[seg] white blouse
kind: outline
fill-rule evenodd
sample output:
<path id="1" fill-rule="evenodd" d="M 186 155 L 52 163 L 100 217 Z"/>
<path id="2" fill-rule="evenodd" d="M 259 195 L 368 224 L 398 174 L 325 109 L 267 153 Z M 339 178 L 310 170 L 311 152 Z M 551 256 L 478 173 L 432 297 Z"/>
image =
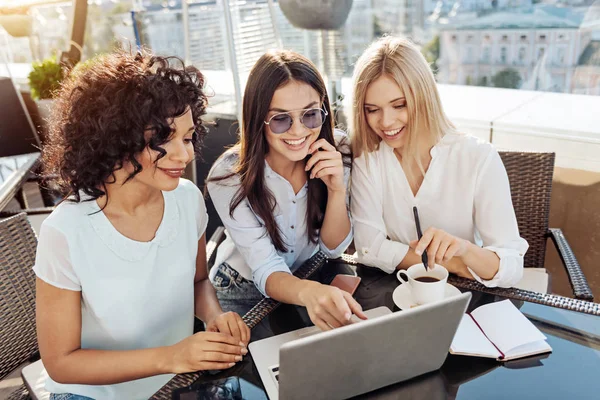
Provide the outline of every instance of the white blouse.
<path id="1" fill-rule="evenodd" d="M 194 312 L 194 281 L 198 241 L 204 233 L 208 219 L 202 194 L 192 182 L 182 179 L 174 191 L 164 193 L 164 215 L 154 238 L 148 242 L 133 241 L 119 233 L 94 201 L 75 203 L 63 201 L 43 223 L 40 232 L 34 271 L 39 278 L 58 288 L 81 292 L 81 349 L 126 350 L 151 348 L 172 345 L 193 334 Z M 48 377 L 45 390 L 55 393 L 74 393 L 96 399 L 148 399 L 175 375 L 167 374 L 111 385 L 85 385 L 57 383 Z"/>
<path id="2" fill-rule="evenodd" d="M 491 280 L 484 280 L 469 268 L 476 280 L 489 287 L 510 287 L 519 282 L 523 273 L 523 257 L 528 248 L 528 243 L 520 237 L 511 198 L 508 177 L 500 156 L 493 146 L 470 136 L 458 134 L 447 134 L 431 151 L 432 160 L 419 190 L 414 197 L 403 170 L 391 147 L 381 141 L 378 150 L 368 154 L 364 153 L 354 160 L 351 183 L 351 209 L 354 226 L 355 245 L 359 262 L 392 273 L 408 252 L 410 241 L 418 239 L 412 208 L 417 206 L 423 232 L 430 227 L 435 227 L 495 252 L 500 259 L 499 271 Z"/>
<path id="3" fill-rule="evenodd" d="M 226 229 L 226 239 L 218 246 L 215 267 L 225 262 L 248 280 L 253 281 L 258 290 L 266 297 L 266 281 L 273 272 L 293 272 L 320 249 L 329 258 L 340 257 L 352 241 L 352 228 L 343 241 L 334 249 L 328 249 L 319 236 L 317 244 L 310 241 L 306 223 L 306 216 L 308 204 L 308 182 L 296 194 L 289 182 L 270 168 L 265 159 L 264 179 L 266 188 L 271 191 L 275 198 L 276 208 L 274 212 L 277 225 L 287 246 L 287 252 L 280 252 L 274 246 L 261 218 L 253 211 L 246 197 L 235 210 L 232 217 L 229 212 L 230 203 L 237 193 L 240 186 L 239 175 L 220 182 L 208 182 L 207 187 L 212 201 Z M 237 155 L 229 151 L 215 162 L 209 174 L 209 178 L 226 176 L 232 172 L 237 160 Z M 336 143 L 340 143 L 345 136 L 344 132 L 335 130 Z M 344 168 L 344 180 L 347 185 L 350 176 L 350 168 Z M 213 282 L 218 268 L 211 268 L 210 277 Z"/>

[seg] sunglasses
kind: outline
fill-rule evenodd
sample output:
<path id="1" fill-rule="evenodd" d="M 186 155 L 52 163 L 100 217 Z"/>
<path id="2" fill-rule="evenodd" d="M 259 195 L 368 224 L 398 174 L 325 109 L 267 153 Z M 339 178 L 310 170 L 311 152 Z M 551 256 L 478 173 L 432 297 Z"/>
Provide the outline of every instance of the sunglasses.
<path id="1" fill-rule="evenodd" d="M 326 111 L 320 108 L 310 108 L 312 109 L 299 110 L 304 112 L 299 117 L 300 122 L 308 129 L 314 129 L 322 126 L 328 114 Z M 268 121 L 264 121 L 265 124 L 269 126 L 272 132 L 276 134 L 281 134 L 286 132 L 293 126 L 294 118 L 290 112 L 284 112 L 273 115 Z"/>

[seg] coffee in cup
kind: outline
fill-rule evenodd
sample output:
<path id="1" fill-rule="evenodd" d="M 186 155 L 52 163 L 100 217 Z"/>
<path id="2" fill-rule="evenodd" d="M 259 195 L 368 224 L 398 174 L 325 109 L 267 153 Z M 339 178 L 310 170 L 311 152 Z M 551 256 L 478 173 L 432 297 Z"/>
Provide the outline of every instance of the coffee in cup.
<path id="1" fill-rule="evenodd" d="M 415 278 L 415 280 L 420 282 L 431 283 L 437 282 L 441 279 L 439 279 L 435 277 L 425 276 L 421 276 L 423 277 L 419 277 Z"/>
<path id="2" fill-rule="evenodd" d="M 433 268 L 429 268 L 425 269 L 424 265 L 421 263 L 412 266 L 407 269 L 402 269 L 397 272 L 397 278 L 404 284 L 409 284 L 413 300 L 418 304 L 425 304 L 443 300 L 445 294 L 446 284 L 448 276 L 448 272 L 443 266 L 437 265 Z"/>

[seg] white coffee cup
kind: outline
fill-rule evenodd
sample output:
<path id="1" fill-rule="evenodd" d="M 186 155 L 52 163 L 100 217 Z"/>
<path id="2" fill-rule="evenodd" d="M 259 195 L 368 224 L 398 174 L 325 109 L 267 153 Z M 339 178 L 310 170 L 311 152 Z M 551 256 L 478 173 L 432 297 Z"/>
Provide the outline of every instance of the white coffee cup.
<path id="1" fill-rule="evenodd" d="M 448 274 L 447 269 L 442 266 L 436 264 L 435 268 L 429 268 L 425 269 L 424 265 L 422 263 L 411 266 L 407 269 L 401 269 L 397 271 L 397 277 L 399 281 L 410 286 L 412 297 L 417 304 L 424 304 L 439 301 L 444 298 Z M 424 277 L 437 279 L 433 282 L 423 282 L 416 279 Z M 409 279 L 407 280 L 402 276 L 403 274 Z"/>

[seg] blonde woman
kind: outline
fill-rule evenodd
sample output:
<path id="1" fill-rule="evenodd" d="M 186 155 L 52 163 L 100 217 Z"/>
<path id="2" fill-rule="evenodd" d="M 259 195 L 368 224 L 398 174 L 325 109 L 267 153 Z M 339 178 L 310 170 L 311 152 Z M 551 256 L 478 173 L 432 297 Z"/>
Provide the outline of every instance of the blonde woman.
<path id="1" fill-rule="evenodd" d="M 352 142 L 354 159 L 352 174 L 352 198 L 351 205 L 358 258 L 361 263 L 379 268 L 389 273 L 421 262 L 421 255 L 426 251 L 430 267 L 440 264 L 454 274 L 476 280 L 487 286 L 511 287 L 521 279 L 523 271 L 523 257 L 529 245 L 519 235 L 506 172 L 499 155 L 492 145 L 466 135 L 459 134 L 444 113 L 431 69 L 415 45 L 402 38 L 384 37 L 371 45 L 357 62 L 354 73 L 354 108 Z M 413 212 L 414 205 L 418 208 L 423 237 L 418 241 Z"/>

